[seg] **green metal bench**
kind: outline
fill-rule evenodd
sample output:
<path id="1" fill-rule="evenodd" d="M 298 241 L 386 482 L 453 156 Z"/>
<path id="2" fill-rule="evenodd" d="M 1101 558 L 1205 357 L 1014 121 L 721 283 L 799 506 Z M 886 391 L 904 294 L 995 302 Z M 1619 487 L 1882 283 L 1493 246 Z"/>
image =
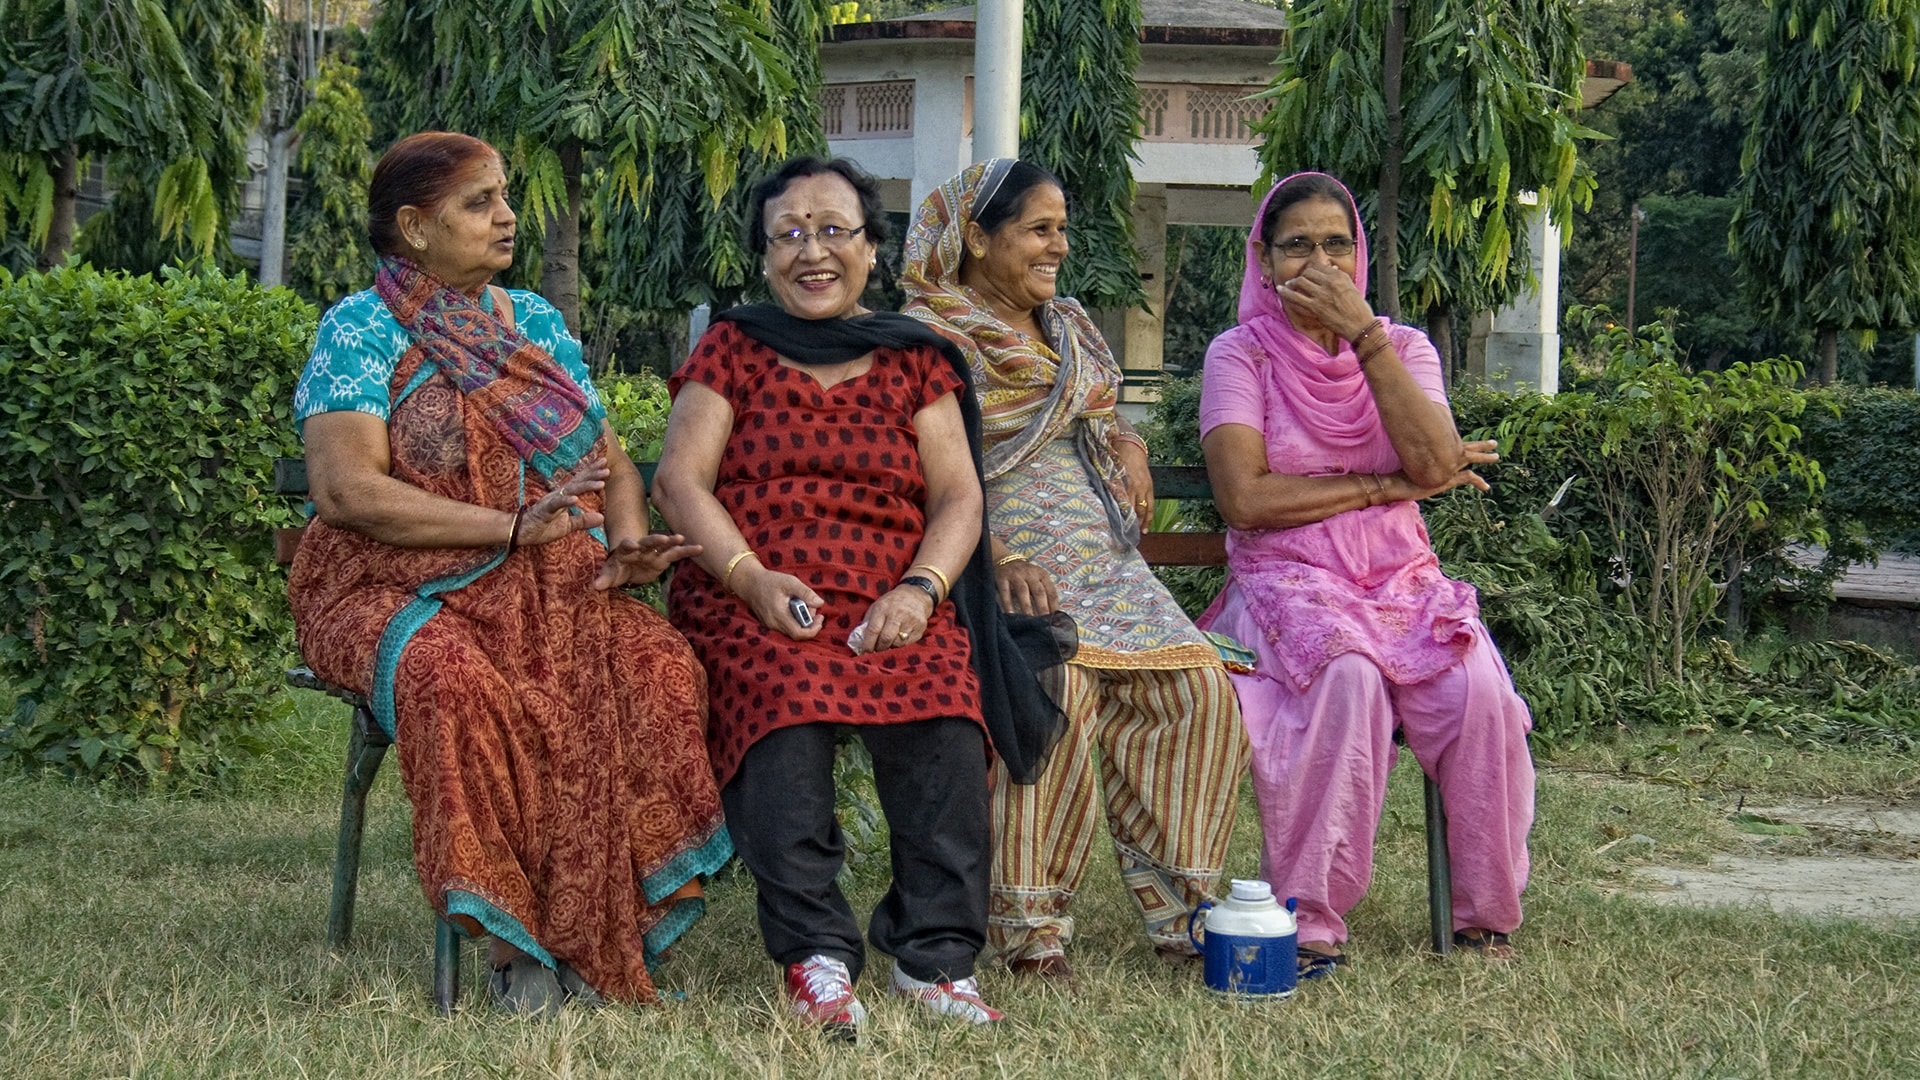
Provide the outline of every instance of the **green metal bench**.
<path id="1" fill-rule="evenodd" d="M 328 947 L 343 950 L 350 944 L 364 828 L 367 796 L 392 741 L 376 721 L 364 696 L 325 681 L 304 666 L 289 670 L 285 678 L 290 686 L 322 692 L 351 706 L 352 712 L 332 892 L 327 924 Z M 452 923 L 436 916 L 432 995 L 440 1015 L 451 1016 L 459 993 L 460 935 Z M 308 493 L 307 473 L 302 459 L 281 459 L 275 463 L 274 488 L 278 494 L 303 497 Z M 283 565 L 290 563 L 299 545 L 302 529 L 277 529 L 275 537 L 276 560 Z"/>
<path id="2" fill-rule="evenodd" d="M 1434 780 L 1423 772 L 1429 885 L 1430 936 L 1434 951 L 1444 954 L 1452 950 L 1451 870 L 1447 846 L 1447 822 L 1440 792 Z M 1156 532 L 1143 535 L 1139 551 L 1150 565 L 1203 566 L 1222 566 L 1226 565 L 1225 534 L 1217 532 Z M 1205 467 L 1187 466 L 1152 466 L 1156 498 L 1212 502 L 1214 497 Z M 1396 730 L 1396 741 L 1403 741 Z"/>

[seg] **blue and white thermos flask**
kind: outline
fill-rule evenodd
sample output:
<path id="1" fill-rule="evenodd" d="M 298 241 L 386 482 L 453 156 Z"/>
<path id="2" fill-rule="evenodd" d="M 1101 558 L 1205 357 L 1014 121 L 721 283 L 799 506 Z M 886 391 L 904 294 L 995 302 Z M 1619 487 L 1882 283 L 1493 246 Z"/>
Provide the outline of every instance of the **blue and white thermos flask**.
<path id="1" fill-rule="evenodd" d="M 1204 983 L 1210 990 L 1246 1000 L 1287 998 L 1295 988 L 1297 976 L 1297 929 L 1292 898 L 1282 908 L 1266 881 L 1233 879 L 1229 896 L 1216 902 L 1203 903 L 1189 922 L 1190 936 L 1204 959 Z M 1206 913 L 1203 939 L 1195 934 L 1192 926 L 1202 911 Z"/>

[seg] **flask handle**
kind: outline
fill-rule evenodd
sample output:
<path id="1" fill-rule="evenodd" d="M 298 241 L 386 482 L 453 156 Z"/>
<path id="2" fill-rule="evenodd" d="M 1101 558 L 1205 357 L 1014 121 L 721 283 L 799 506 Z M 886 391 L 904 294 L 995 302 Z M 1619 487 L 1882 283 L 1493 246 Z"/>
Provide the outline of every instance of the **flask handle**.
<path id="1" fill-rule="evenodd" d="M 1214 905 L 1213 900 L 1204 900 L 1189 915 L 1187 929 L 1189 938 L 1196 952 L 1204 954 L 1205 948 L 1201 940 L 1196 934 L 1196 921 L 1202 914 L 1211 910 Z"/>

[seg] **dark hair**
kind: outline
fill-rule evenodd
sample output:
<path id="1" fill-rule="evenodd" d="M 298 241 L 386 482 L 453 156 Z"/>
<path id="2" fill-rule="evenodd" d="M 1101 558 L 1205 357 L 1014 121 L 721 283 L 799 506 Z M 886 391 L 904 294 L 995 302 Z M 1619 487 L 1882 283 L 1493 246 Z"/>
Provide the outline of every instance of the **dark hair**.
<path id="1" fill-rule="evenodd" d="M 1358 237 L 1358 224 L 1351 199 L 1347 191 L 1339 182 L 1324 174 L 1310 173 L 1291 178 L 1273 193 L 1259 224 L 1259 238 L 1263 244 L 1271 244 L 1279 216 L 1288 208 L 1315 199 L 1329 200 L 1342 207 L 1347 217 L 1350 230 Z"/>
<path id="2" fill-rule="evenodd" d="M 807 155 L 789 159 L 775 172 L 758 183 L 752 190 L 745 222 L 745 240 L 750 251 L 757 256 L 764 255 L 767 247 L 764 219 L 765 204 L 784 193 L 794 179 L 831 173 L 841 177 L 854 189 L 858 198 L 866 238 L 875 245 L 883 243 L 890 234 L 889 222 L 882 205 L 878 181 L 850 159 L 839 157 L 827 160 Z"/>
<path id="3" fill-rule="evenodd" d="M 1044 183 L 1064 192 L 1064 186 L 1056 176 L 1044 167 L 1024 160 L 1017 160 L 1009 169 L 999 186 L 985 204 L 974 207 L 971 220 L 990 234 L 1022 213 L 1029 194 Z"/>
<path id="4" fill-rule="evenodd" d="M 376 254 L 406 254 L 397 224 L 397 210 L 410 205 L 430 213 L 456 189 L 476 163 L 485 158 L 503 161 L 498 151 L 485 141 L 460 133 L 436 131 L 414 134 L 395 142 L 375 165 L 368 191 L 368 237 Z"/>

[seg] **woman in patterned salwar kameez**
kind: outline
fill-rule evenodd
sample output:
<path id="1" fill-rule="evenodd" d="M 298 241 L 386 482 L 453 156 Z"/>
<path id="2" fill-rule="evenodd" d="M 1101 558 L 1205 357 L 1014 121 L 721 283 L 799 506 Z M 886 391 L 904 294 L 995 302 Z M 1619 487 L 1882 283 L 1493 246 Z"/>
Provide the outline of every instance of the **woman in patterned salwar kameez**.
<path id="1" fill-rule="evenodd" d="M 295 396 L 316 512 L 291 570 L 289 589 L 302 654 L 320 677 L 364 694 L 395 745 L 414 816 L 415 863 L 431 906 L 470 935 L 491 934 L 492 1000 L 509 1013 L 552 1014 L 565 1003 L 652 1002 L 658 995 L 649 970 L 702 910 L 700 880 L 732 854 L 704 744 L 705 678 L 683 637 L 621 586 L 652 581 L 670 563 L 698 552 L 679 537 L 648 534 L 640 475 L 624 454 L 559 312 L 538 296 L 487 283 L 511 264 L 515 226 L 498 152 L 467 135 L 427 133 L 397 142 L 374 170 L 368 230 L 379 259 L 375 288 L 347 297 L 327 313 Z"/>
<path id="2" fill-rule="evenodd" d="M 991 943 L 1014 971 L 1052 978 L 1069 978 L 1070 901 L 1081 884 L 1103 803 L 1125 887 L 1136 903 L 1149 942 L 1167 960 L 1190 958 L 1187 915 L 1209 896 L 1222 870 L 1247 751 L 1230 682 L 1214 647 L 1189 621 L 1137 552 L 1138 538 L 1153 505 L 1145 443 L 1115 411 L 1122 372 L 1078 302 L 1055 295 L 1055 276 L 1068 249 L 1064 193 L 1055 177 L 1029 163 L 998 159 L 973 166 L 929 195 L 915 216 L 906 245 L 906 311 L 959 345 L 971 362 L 984 416 L 992 552 L 1006 609 L 1031 614 L 1062 610 L 1080 624 L 1080 652 L 1050 675 L 1070 727 L 1035 785 L 1016 785 L 996 771 L 992 802 L 995 849 L 990 905 Z"/>

